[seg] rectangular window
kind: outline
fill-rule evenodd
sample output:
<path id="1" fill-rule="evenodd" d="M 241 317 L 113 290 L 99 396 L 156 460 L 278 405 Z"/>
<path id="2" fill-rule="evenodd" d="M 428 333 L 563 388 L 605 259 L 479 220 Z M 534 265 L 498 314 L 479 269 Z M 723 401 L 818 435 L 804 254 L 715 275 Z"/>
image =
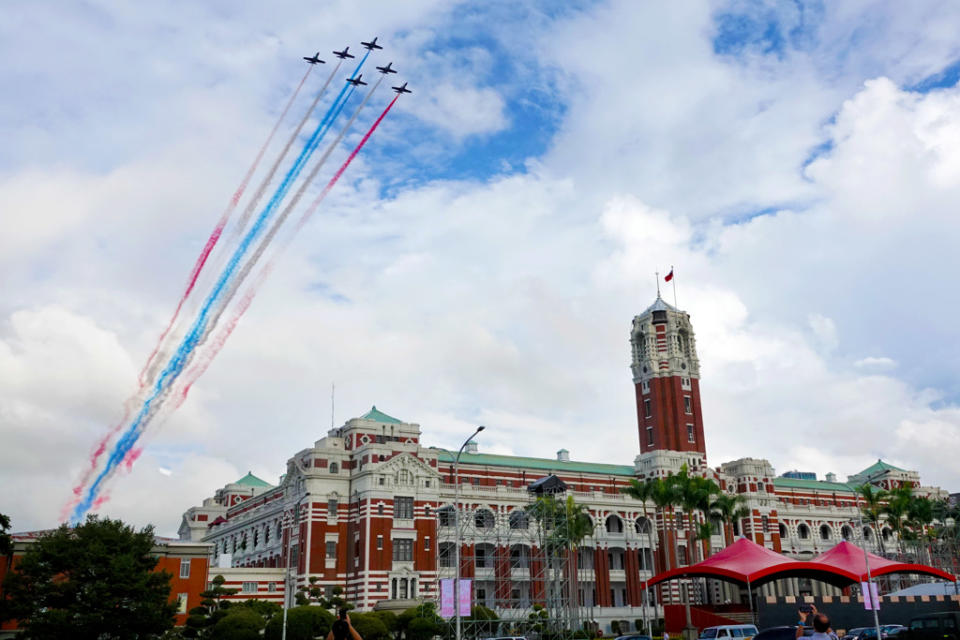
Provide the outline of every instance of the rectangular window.
<path id="1" fill-rule="evenodd" d="M 257 582 L 242 582 L 242 593 L 257 593 Z"/>
<path id="2" fill-rule="evenodd" d="M 477 548 L 475 551 L 475 563 L 477 568 L 485 568 L 488 566 L 487 557 L 487 551 L 483 548 Z"/>
<path id="3" fill-rule="evenodd" d="M 687 424 L 688 442 L 692 443 L 695 442 L 695 438 L 694 425 L 692 424 Z"/>
<path id="4" fill-rule="evenodd" d="M 765 515 L 761 517 L 762 523 L 762 531 L 766 534 L 769 530 L 769 523 L 768 516 Z"/>
<path id="5" fill-rule="evenodd" d="M 383 548 L 383 538 L 382 534 L 377 536 L 376 545 L 376 549 L 378 550 L 382 550 Z"/>
<path id="6" fill-rule="evenodd" d="M 177 597 L 177 613 L 183 614 L 187 614 L 187 605 L 188 593 L 179 593 Z"/>
<path id="7" fill-rule="evenodd" d="M 332 540 L 326 542 L 326 558 L 331 559 L 335 559 L 337 552 L 337 542 Z"/>
<path id="8" fill-rule="evenodd" d="M 181 559 L 180 566 L 180 578 L 190 578 L 190 559 Z"/>
<path id="9" fill-rule="evenodd" d="M 328 504 L 327 508 L 328 512 L 328 516 L 336 516 L 338 509 L 338 502 L 336 498 L 332 498 L 328 500 Z"/>
<path id="10" fill-rule="evenodd" d="M 430 538 L 431 537 L 425 537 L 424 542 L 424 549 L 425 551 L 429 551 L 431 547 Z"/>
<path id="11" fill-rule="evenodd" d="M 409 539 L 396 539 L 392 541 L 393 549 L 393 560 L 409 562 L 413 560 L 413 540 Z"/>
<path id="12" fill-rule="evenodd" d="M 692 401 L 690 396 L 684 396 L 684 404 L 685 414 L 692 414 Z"/>
<path id="13" fill-rule="evenodd" d="M 644 399 L 644 415 L 648 418 L 652 416 L 651 402 L 650 399 Z"/>
<path id="14" fill-rule="evenodd" d="M 653 428 L 651 427 L 647 427 L 647 432 L 648 446 L 653 446 L 654 442 L 654 437 Z"/>
<path id="15" fill-rule="evenodd" d="M 277 586 L 275 582 L 272 582 L 268 583 L 268 589 L 267 587 L 268 592 L 272 593 L 276 592 L 277 588 Z"/>
<path id="16" fill-rule="evenodd" d="M 414 512 L 414 501 L 413 497 L 395 497 L 394 502 L 394 519 L 412 519 Z"/>

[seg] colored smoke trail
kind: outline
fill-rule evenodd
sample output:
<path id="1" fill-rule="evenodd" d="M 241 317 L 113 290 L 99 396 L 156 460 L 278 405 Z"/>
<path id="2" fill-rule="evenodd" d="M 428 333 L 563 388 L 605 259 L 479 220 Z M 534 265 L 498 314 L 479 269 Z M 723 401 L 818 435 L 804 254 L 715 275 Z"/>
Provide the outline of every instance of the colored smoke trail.
<path id="1" fill-rule="evenodd" d="M 277 171 L 283 160 L 298 137 L 302 129 L 316 108 L 342 64 L 343 60 L 339 59 L 334 68 L 296 128 L 291 135 L 277 158 L 255 192 L 251 200 L 246 206 L 238 219 L 236 227 L 234 228 L 233 237 L 240 237 L 249 219 L 252 215 Z"/>
<path id="2" fill-rule="evenodd" d="M 294 232 L 265 265 L 239 303 L 228 323 L 221 330 L 202 359 L 187 372 L 184 386 L 174 400 L 173 410 L 180 407 L 186 399 L 192 386 L 204 373 L 227 341 L 243 315 L 247 310 L 262 284 L 272 271 L 276 260 L 282 253 L 296 234 L 305 224 L 336 184 L 398 99 L 398 94 L 387 106 L 325 187 L 321 194 L 312 203 L 298 222 Z M 379 80 L 368 93 L 363 103 L 358 107 L 334 144 L 340 140 L 366 102 L 379 85 Z"/>
<path id="3" fill-rule="evenodd" d="M 187 365 L 198 341 L 206 331 L 210 312 L 219 299 L 248 249 L 259 235 L 270 216 L 280 203 L 323 137 L 332 122 L 330 116 L 341 99 L 345 102 L 352 93 L 353 85 L 347 83 L 315 130 L 274 194 L 234 252 L 223 272 L 201 308 L 196 319 L 154 384 L 152 389 L 128 428 L 117 441 L 107 460 L 105 467 L 92 482 L 83 498 L 73 509 L 71 521 L 78 522 L 91 507 L 103 484 L 113 473 L 136 443 L 150 418 L 159 407 L 153 407 L 158 398 L 164 399 L 169 392 L 169 388 Z M 367 51 L 350 77 L 355 79 L 371 51 Z"/>
<path id="4" fill-rule="evenodd" d="M 66 512 L 73 507 L 96 468 L 111 439 L 120 431 L 131 413 L 134 402 L 139 394 L 149 382 L 148 374 L 164 343 L 177 320 L 185 303 L 194 289 L 200 274 L 223 232 L 264 155 L 315 66 L 309 64 L 306 72 L 292 94 L 267 137 L 221 215 L 195 263 L 188 277 L 186 289 L 179 300 L 171 318 L 159 337 L 155 346 L 138 376 L 138 389 L 126 402 L 123 416 L 101 439 L 97 444 L 89 459 L 89 464 L 72 491 L 74 497 L 65 507 Z M 313 105 L 314 107 L 330 81 L 329 77 Z M 312 107 L 292 138 L 295 138 L 306 119 L 312 112 Z M 66 513 L 61 513 L 61 521 L 66 520 Z M 287 145 L 282 156 L 289 148 L 292 140 Z M 333 73 L 340 68 L 339 62 Z M 276 163 L 272 171 L 276 171 Z"/>
<path id="5" fill-rule="evenodd" d="M 176 322 L 183 307 L 194 288 L 201 272 L 210 254 L 213 250 L 260 162 L 295 100 L 313 69 L 314 65 L 309 66 L 275 123 L 267 138 L 261 146 L 255 158 L 219 219 L 201 252 L 188 278 L 188 284 L 178 303 L 168 324 L 162 333 L 139 375 L 139 387 L 144 387 L 148 382 L 147 374 L 167 336 Z"/>
<path id="6" fill-rule="evenodd" d="M 214 316 L 210 326 L 215 326 L 220 317 L 243 283 L 250 272 L 256 265 L 299 202 L 322 168 L 334 150 L 338 146 L 382 81 L 385 76 L 381 76 L 371 88 L 333 141 L 328 144 L 324 152 L 311 171 L 303 181 L 294 195 L 286 205 L 280 215 L 276 218 L 252 255 L 243 266 L 239 274 L 234 280 L 233 284 L 221 303 L 218 311 Z M 345 106 L 345 102 L 340 105 L 338 112 Z M 204 336 L 200 344 L 206 340 Z"/>

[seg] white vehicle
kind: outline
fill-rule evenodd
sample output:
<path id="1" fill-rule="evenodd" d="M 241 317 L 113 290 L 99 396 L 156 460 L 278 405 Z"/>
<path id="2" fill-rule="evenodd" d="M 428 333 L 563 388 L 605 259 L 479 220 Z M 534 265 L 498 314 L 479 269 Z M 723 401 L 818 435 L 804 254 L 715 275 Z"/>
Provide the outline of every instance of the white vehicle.
<path id="1" fill-rule="evenodd" d="M 704 628 L 699 637 L 702 640 L 710 640 L 735 639 L 748 640 L 758 633 L 758 628 L 754 625 L 723 625 Z"/>

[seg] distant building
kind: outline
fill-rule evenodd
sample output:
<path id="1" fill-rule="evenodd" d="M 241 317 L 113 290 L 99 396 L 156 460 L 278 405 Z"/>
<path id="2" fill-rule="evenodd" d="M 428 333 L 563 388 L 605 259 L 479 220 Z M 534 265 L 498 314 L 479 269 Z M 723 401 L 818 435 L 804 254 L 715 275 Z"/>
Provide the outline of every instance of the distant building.
<path id="1" fill-rule="evenodd" d="M 788 471 L 779 476 L 783 478 L 788 478 L 804 480 L 812 480 L 816 481 L 817 479 L 816 473 L 804 471 L 792 470 L 793 471 Z"/>
<path id="2" fill-rule="evenodd" d="M 654 504 L 643 505 L 620 492 L 632 480 L 667 476 L 686 466 L 692 473 L 713 478 L 725 493 L 743 495 L 750 514 L 727 531 L 715 529 L 708 546 L 717 551 L 740 534 L 777 551 L 808 559 L 847 538 L 876 551 L 897 537 L 890 526 L 856 528 L 857 498 L 852 485 L 867 482 L 889 487 L 909 483 L 925 494 L 946 497 L 940 489 L 920 487 L 919 475 L 880 461 L 840 484 L 833 473 L 820 482 L 815 473 L 792 471 L 778 477 L 768 460 L 746 457 L 713 467 L 707 465 L 700 391 L 700 370 L 691 318 L 659 298 L 630 324 L 631 367 L 637 411 L 637 435 L 625 429 L 623 450 L 637 452 L 631 464 L 572 461 L 570 451 L 561 448 L 555 457 L 506 456 L 480 452 L 476 443 L 470 443 L 459 463 L 460 504 L 464 514 L 461 576 L 473 579 L 473 600 L 498 611 L 502 617 L 525 617 L 525 609 L 544 598 L 546 577 L 537 557 L 538 543 L 524 509 L 530 502 L 529 485 L 554 474 L 577 501 L 587 507 L 595 529 L 577 550 L 577 582 L 570 597 L 600 622 L 638 619 L 643 611 L 644 580 L 668 566 L 690 563 L 705 556 L 706 542 L 690 545 L 684 520 L 678 516 L 679 536 L 660 518 L 653 522 Z M 289 565 L 292 588 L 305 586 L 312 577 L 326 590 L 340 585 L 357 608 L 385 607 L 438 596 L 438 579 L 454 576 L 454 454 L 422 443 L 420 425 L 395 418 L 374 407 L 292 455 L 276 486 L 248 474 L 185 512 L 179 531 L 182 538 L 210 543 L 213 563 L 233 568 L 228 578 L 251 594 L 276 598 Z M 839 591 L 825 584 L 794 579 L 761 589 L 765 595 L 834 594 Z M 730 587 L 718 584 L 698 597 L 712 602 L 738 601 L 741 595 Z M 675 592 L 664 590 L 663 599 L 672 600 Z"/>

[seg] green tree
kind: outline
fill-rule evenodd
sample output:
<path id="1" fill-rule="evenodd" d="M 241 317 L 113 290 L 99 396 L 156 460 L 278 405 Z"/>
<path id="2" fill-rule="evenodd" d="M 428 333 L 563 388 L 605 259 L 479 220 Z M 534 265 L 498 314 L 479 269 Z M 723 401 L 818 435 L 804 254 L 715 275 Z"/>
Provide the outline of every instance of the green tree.
<path id="1" fill-rule="evenodd" d="M 397 618 L 397 630 L 401 632 L 407 640 L 427 640 L 442 633 L 446 627 L 446 622 L 437 614 L 435 602 L 425 602 L 417 606 L 403 611 Z"/>
<path id="2" fill-rule="evenodd" d="M 173 626 L 176 604 L 170 602 L 170 573 L 156 572 L 157 558 L 153 556 L 154 532 L 149 526 L 138 532 L 118 520 L 101 519 L 91 515 L 84 523 L 73 528 L 66 525 L 40 537 L 25 553 L 15 572 L 8 574 L 3 588 L 8 597 L 9 616 L 18 619 L 24 630 L 24 638 L 54 638 L 97 639 L 156 638 Z"/>
<path id="3" fill-rule="evenodd" d="M 313 640 L 316 636 L 324 637 L 328 634 L 336 617 L 321 606 L 299 606 L 288 609 L 287 615 L 287 640 Z M 267 622 L 264 632 L 264 640 L 281 640 L 283 627 L 283 615 L 275 615 Z"/>
<path id="4" fill-rule="evenodd" d="M 351 624 L 354 628 L 364 640 L 387 640 L 390 636 L 389 632 L 381 618 L 373 613 L 356 613 L 350 613 Z"/>
<path id="5" fill-rule="evenodd" d="M 236 606 L 230 609 L 212 628 L 208 637 L 211 640 L 260 640 L 260 630 L 264 628 L 265 622 L 263 617 L 254 607 Z"/>
<path id="6" fill-rule="evenodd" d="M 885 553 L 882 537 L 880 530 L 884 508 L 889 495 L 887 491 L 876 487 L 870 484 L 865 484 L 854 488 L 855 493 L 863 502 L 863 506 L 858 503 L 865 521 L 874 524 L 874 531 L 881 553 Z"/>
<path id="7" fill-rule="evenodd" d="M 649 481 L 652 485 L 650 496 L 661 516 L 665 533 L 669 525 L 673 526 L 674 547 L 673 552 L 674 556 L 672 562 L 669 552 L 665 554 L 668 565 L 667 569 L 673 569 L 676 559 L 676 529 L 673 511 L 674 507 L 679 503 L 679 493 L 675 484 L 668 479 L 660 478 L 655 478 Z M 670 515 L 669 521 L 666 516 L 669 509 Z"/>
<path id="8" fill-rule="evenodd" d="M 714 497 L 709 507 L 711 519 L 718 519 L 723 524 L 725 545 L 733 544 L 734 524 L 750 515 L 750 511 L 746 504 L 744 496 L 740 494 L 730 494 L 720 493 Z"/>
<path id="9" fill-rule="evenodd" d="M 11 522 L 8 516 L 0 513 L 0 556 L 5 558 L 11 556 L 13 553 L 13 543 L 12 538 L 9 533 Z"/>
<path id="10" fill-rule="evenodd" d="M 379 618 L 391 635 L 397 631 L 398 627 L 398 616 L 394 613 L 390 611 L 375 611 L 371 613 Z"/>
<path id="11" fill-rule="evenodd" d="M 200 605 L 190 610 L 183 631 L 183 636 L 187 638 L 199 638 L 204 637 L 206 632 L 225 616 L 231 604 L 230 600 L 224 600 L 225 597 L 238 593 L 240 589 L 223 587 L 225 580 L 222 575 L 217 575 L 211 581 L 209 588 L 201 593 L 201 601 Z"/>

